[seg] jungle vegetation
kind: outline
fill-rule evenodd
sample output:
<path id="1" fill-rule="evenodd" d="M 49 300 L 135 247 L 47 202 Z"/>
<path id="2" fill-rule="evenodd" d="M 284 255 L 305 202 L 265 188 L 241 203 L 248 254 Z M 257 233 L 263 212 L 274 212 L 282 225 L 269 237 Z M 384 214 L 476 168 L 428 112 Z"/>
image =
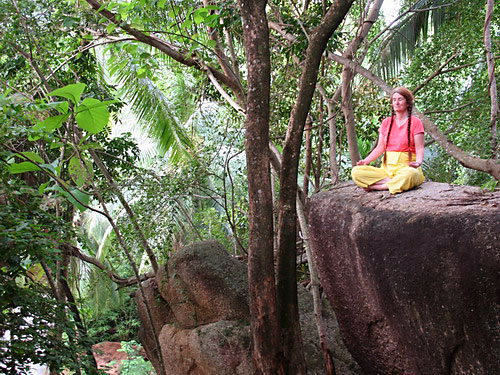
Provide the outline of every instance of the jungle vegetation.
<path id="1" fill-rule="evenodd" d="M 306 197 L 350 179 L 350 169 L 376 142 L 379 122 L 391 113 L 387 96 L 394 86 L 408 86 L 417 96 L 416 106 L 426 128 L 426 157 L 423 169 L 428 180 L 496 189 L 500 173 L 496 122 L 498 111 L 495 71 L 499 26 L 493 0 L 400 0 L 396 18 L 386 18 L 381 12 L 382 0 L 240 0 L 236 1 L 187 0 L 0 0 L 0 373 L 24 374 L 32 363 L 47 364 L 55 375 L 65 368 L 76 374 L 98 374 L 90 347 L 99 340 L 135 341 L 138 322 L 131 294 L 177 249 L 193 241 L 216 238 L 233 254 L 247 259 L 251 300 L 253 349 L 256 366 L 265 374 L 301 374 L 305 372 L 299 332 L 296 290 L 297 280 L 309 279 L 309 269 L 296 260 L 305 250 L 302 229 L 297 220 Z M 256 310 L 270 318 L 260 322 Z"/>

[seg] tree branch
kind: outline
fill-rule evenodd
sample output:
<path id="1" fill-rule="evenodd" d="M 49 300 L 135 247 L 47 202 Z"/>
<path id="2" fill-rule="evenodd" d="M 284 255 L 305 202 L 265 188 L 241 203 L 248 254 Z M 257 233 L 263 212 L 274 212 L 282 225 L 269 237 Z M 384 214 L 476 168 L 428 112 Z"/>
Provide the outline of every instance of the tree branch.
<path id="1" fill-rule="evenodd" d="M 199 70 L 203 70 L 201 62 L 197 59 L 188 57 L 170 45 L 168 43 L 153 35 L 147 35 L 141 31 L 134 28 L 127 24 L 118 21 L 113 13 L 102 6 L 98 0 L 86 0 L 87 3 L 98 13 L 124 30 L 127 34 L 132 35 L 135 39 L 158 49 L 176 61 L 188 67 L 193 67 Z M 237 97 L 243 96 L 239 82 L 214 68 L 207 65 L 208 68 L 218 81 L 223 83 L 230 88 L 231 88 Z"/>
<path id="2" fill-rule="evenodd" d="M 455 58 L 459 55 L 460 51 L 457 51 L 444 63 L 433 73 L 419 85 L 412 90 L 413 94 L 414 94 L 424 87 L 426 85 L 434 78 L 438 75 L 443 73 L 443 68 L 447 65 Z"/>
<path id="3" fill-rule="evenodd" d="M 71 255 L 87 263 L 92 264 L 98 268 L 106 272 L 113 282 L 122 286 L 129 286 L 137 284 L 138 280 L 136 277 L 132 277 L 126 278 L 121 277 L 112 271 L 104 264 L 97 259 L 93 257 L 87 255 L 83 253 L 75 246 L 71 245 L 67 245 L 69 250 L 71 251 Z M 139 283 L 155 276 L 154 272 L 149 272 L 145 274 L 139 276 Z"/>

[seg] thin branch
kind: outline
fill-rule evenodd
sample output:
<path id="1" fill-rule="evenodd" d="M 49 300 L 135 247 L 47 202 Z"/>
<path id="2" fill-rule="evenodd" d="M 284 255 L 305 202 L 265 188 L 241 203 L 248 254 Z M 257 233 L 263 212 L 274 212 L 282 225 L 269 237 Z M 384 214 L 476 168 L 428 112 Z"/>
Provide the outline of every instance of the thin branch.
<path id="1" fill-rule="evenodd" d="M 477 62 L 473 62 L 465 64 L 451 68 L 447 69 L 441 71 L 441 74 L 443 74 L 456 71 L 464 68 L 476 65 L 482 61 L 475 61 Z"/>
<path id="2" fill-rule="evenodd" d="M 240 82 L 241 82 L 241 74 L 239 68 L 238 58 L 237 57 L 232 39 L 232 37 L 227 28 L 224 29 L 227 44 L 230 52 L 231 59 L 232 69 Z"/>
<path id="3" fill-rule="evenodd" d="M 38 76 L 43 84 L 44 87 L 46 91 L 45 93 L 52 91 L 52 89 L 47 80 L 44 74 L 38 65 L 33 59 L 31 55 L 25 51 L 20 47 L 11 41 L 10 43 L 16 51 L 20 53 L 29 63 L 35 71 Z"/>
<path id="4" fill-rule="evenodd" d="M 136 231 L 144 250 L 145 250 L 148 255 L 152 267 L 155 272 L 157 272 L 159 267 L 155 256 L 153 251 L 150 246 L 145 236 L 143 231 L 138 222 L 134 212 L 123 195 L 123 194 L 116 184 L 114 180 L 109 171 L 95 151 L 89 148 L 89 152 L 96 164 L 105 177 L 113 191 L 126 211 L 129 218 L 133 226 Z M 80 152 L 76 149 L 77 153 Z M 81 160 L 81 156 L 79 155 Z"/>
<path id="5" fill-rule="evenodd" d="M 138 283 L 137 277 L 133 277 L 125 278 L 121 277 L 108 268 L 108 267 L 97 259 L 93 257 L 87 255 L 81 252 L 77 247 L 72 245 L 67 245 L 71 251 L 71 255 L 78 258 L 83 261 L 87 263 L 92 264 L 98 268 L 104 271 L 110 278 L 114 282 L 122 286 L 130 286 Z M 154 272 L 149 272 L 139 276 L 139 283 L 155 276 Z"/>
<path id="6" fill-rule="evenodd" d="M 31 101 L 35 100 L 34 99 L 32 96 L 17 89 L 18 88 L 13 87 L 7 82 L 6 82 L 1 79 L 0 80 L 1 84 L 12 90 L 25 97 Z"/>
<path id="7" fill-rule="evenodd" d="M 238 112 L 243 115 L 245 115 L 245 110 L 232 99 L 228 93 L 224 90 L 215 77 L 212 72 L 208 67 L 205 68 L 206 72 L 210 80 L 217 90 L 226 101 Z"/>
<path id="8" fill-rule="evenodd" d="M 163 358 L 163 354 L 161 350 L 161 346 L 158 337 L 159 333 L 157 330 L 153 320 L 151 308 L 147 299 L 146 295 L 136 262 L 132 256 L 128 246 L 121 234 L 120 230 L 109 213 L 105 202 L 99 191 L 95 188 L 97 198 L 102 207 L 109 222 L 112 227 L 118 241 L 126 255 L 135 276 L 135 280 L 141 295 L 146 311 L 147 319 L 153 334 L 153 338 L 156 347 L 155 349 L 158 355 L 158 359 L 160 363 L 160 375 L 165 375 L 165 362 Z M 95 187 L 95 183 L 91 182 L 94 187 Z"/>
<path id="9" fill-rule="evenodd" d="M 134 38 L 129 37 L 125 38 L 113 39 L 97 43 L 90 43 L 87 45 L 78 49 L 69 57 L 64 61 L 50 73 L 47 77 L 47 79 L 49 79 L 58 71 L 72 60 L 81 53 L 96 47 L 107 44 L 116 43 L 124 41 L 132 41 L 137 40 Z M 35 88 L 37 87 L 36 85 Z"/>
<path id="10" fill-rule="evenodd" d="M 445 113 L 454 112 L 456 111 L 464 108 L 471 105 L 472 104 L 476 102 L 474 101 L 470 101 L 466 103 L 457 107 L 451 108 L 453 109 L 441 110 L 428 111 L 422 112 L 426 115 L 432 114 Z"/>
<path id="11" fill-rule="evenodd" d="M 447 65 L 460 54 L 460 51 L 457 51 L 448 59 L 434 72 L 426 79 L 420 84 L 412 90 L 412 91 L 415 96 L 415 93 L 421 89 L 426 85 L 434 78 L 439 75 L 443 73 L 443 68 Z"/>
<path id="12" fill-rule="evenodd" d="M 219 62 L 220 66 L 226 75 L 227 76 L 233 76 L 234 81 L 238 83 L 240 87 L 240 91 L 243 92 L 243 88 L 241 84 L 240 77 L 233 69 L 223 49 L 221 41 L 217 33 L 217 29 L 207 26 L 207 32 L 210 39 L 215 42 L 215 54 Z M 202 0 L 205 7 L 209 6 L 212 2 L 209 0 Z"/>
<path id="13" fill-rule="evenodd" d="M 300 228 L 302 235 L 303 244 L 306 251 L 307 260 L 311 281 L 310 283 L 313 299 L 314 314 L 321 348 L 322 352 L 325 370 L 325 374 L 330 375 L 336 375 L 335 367 L 331 352 L 328 343 L 325 322 L 323 318 L 321 296 L 320 290 L 321 284 L 316 265 L 309 244 L 309 236 L 307 220 L 306 218 L 304 205 L 300 198 L 299 194 L 297 194 L 296 202 L 297 208 L 297 214 Z"/>
<path id="14" fill-rule="evenodd" d="M 24 160 L 30 162 L 36 166 L 40 168 L 40 171 L 56 181 L 61 188 L 66 192 L 78 203 L 85 208 L 97 213 L 101 214 L 109 219 L 104 212 L 87 205 L 83 202 L 69 190 L 64 181 L 56 175 L 46 169 L 42 167 L 42 165 L 34 160 L 18 151 L 7 144 L 3 144 L 2 146 L 15 154 L 20 157 Z"/>

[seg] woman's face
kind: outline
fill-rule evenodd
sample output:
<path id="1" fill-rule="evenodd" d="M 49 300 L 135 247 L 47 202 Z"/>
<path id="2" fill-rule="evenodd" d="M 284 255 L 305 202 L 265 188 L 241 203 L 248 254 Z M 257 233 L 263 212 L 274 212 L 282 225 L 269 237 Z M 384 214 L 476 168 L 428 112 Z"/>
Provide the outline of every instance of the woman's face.
<path id="1" fill-rule="evenodd" d="M 408 106 L 406 98 L 402 95 L 398 93 L 394 93 L 391 99 L 393 108 L 395 112 L 403 112 L 407 111 Z"/>

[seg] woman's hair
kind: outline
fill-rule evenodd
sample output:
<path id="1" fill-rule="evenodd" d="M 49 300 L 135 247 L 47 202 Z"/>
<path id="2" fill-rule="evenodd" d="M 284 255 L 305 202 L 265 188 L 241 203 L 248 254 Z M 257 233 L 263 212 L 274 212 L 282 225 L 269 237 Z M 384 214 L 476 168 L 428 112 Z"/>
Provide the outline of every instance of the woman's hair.
<path id="1" fill-rule="evenodd" d="M 407 136 L 408 142 L 408 153 L 409 161 L 411 161 L 410 139 L 411 129 L 411 118 L 414 100 L 414 97 L 410 90 L 404 87 L 396 87 L 392 92 L 390 97 L 391 101 L 391 120 L 387 134 L 385 145 L 386 148 L 387 146 L 394 121 L 395 117 L 394 109 L 392 105 L 392 100 L 393 96 L 397 93 L 404 97 L 406 101 L 407 105 L 408 117 Z M 384 159 L 383 161 L 385 165 L 386 158 L 386 154 L 384 152 Z"/>

